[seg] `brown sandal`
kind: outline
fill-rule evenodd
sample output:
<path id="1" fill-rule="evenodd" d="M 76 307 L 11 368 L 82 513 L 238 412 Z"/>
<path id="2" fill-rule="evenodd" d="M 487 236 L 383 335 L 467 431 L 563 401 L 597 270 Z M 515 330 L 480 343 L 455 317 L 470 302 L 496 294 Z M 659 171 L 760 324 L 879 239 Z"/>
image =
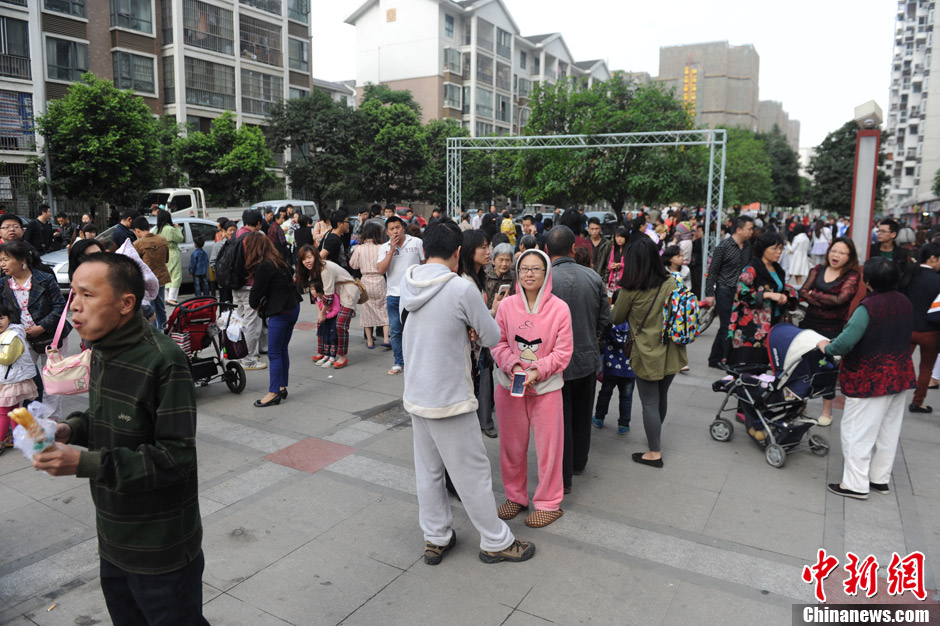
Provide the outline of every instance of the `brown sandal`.
<path id="1" fill-rule="evenodd" d="M 552 523 L 558 519 L 563 515 L 563 510 L 559 509 L 554 511 L 536 510 L 529 515 L 525 520 L 526 525 L 533 528 L 542 528 Z"/>
<path id="2" fill-rule="evenodd" d="M 523 510 L 527 510 L 529 506 L 524 506 L 514 502 L 507 500 L 497 509 L 498 517 L 503 520 L 508 520 L 514 518 Z"/>

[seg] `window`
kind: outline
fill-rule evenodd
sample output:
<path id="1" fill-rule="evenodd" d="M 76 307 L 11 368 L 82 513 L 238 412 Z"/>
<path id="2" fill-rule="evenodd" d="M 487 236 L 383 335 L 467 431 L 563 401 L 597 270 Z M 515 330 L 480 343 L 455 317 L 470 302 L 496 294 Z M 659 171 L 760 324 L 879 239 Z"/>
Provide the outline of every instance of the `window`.
<path id="1" fill-rule="evenodd" d="M 4 17 L 0 17 L 0 76 L 29 79 L 31 78 L 28 30 L 28 22 Z"/>
<path id="2" fill-rule="evenodd" d="M 471 94 L 469 85 L 462 88 L 462 97 L 463 95 L 462 104 L 462 111 L 465 115 L 470 113 L 470 96 Z"/>
<path id="3" fill-rule="evenodd" d="M 461 73 L 461 55 L 459 51 L 453 48 L 445 48 L 444 53 L 444 70 L 456 74 Z"/>
<path id="4" fill-rule="evenodd" d="M 476 114 L 483 117 L 492 118 L 493 116 L 493 92 L 488 90 L 484 89 L 478 87 L 476 91 Z"/>
<path id="5" fill-rule="evenodd" d="M 280 101 L 283 97 L 283 78 L 250 70 L 242 69 L 241 74 L 242 100 L 242 112 L 257 115 L 266 115 L 273 103 Z"/>
<path id="6" fill-rule="evenodd" d="M 111 0 L 111 26 L 117 26 L 148 33 L 153 33 L 152 8 L 151 0 Z"/>
<path id="7" fill-rule="evenodd" d="M 526 108 L 520 108 L 519 111 L 518 123 L 520 128 L 524 127 L 527 124 L 530 112 L 530 110 Z"/>
<path id="8" fill-rule="evenodd" d="M 476 124 L 476 137 L 484 137 L 493 134 L 493 125 L 491 124 L 480 122 L 478 121 Z"/>
<path id="9" fill-rule="evenodd" d="M 79 81 L 82 74 L 88 71 L 88 44 L 48 37 L 46 41 L 47 61 L 47 70 L 48 78 L 67 81 Z"/>
<path id="10" fill-rule="evenodd" d="M 164 93 L 164 99 L 166 104 L 171 104 L 175 103 L 175 73 L 174 56 L 168 56 L 163 58 L 163 71 Z"/>
<path id="11" fill-rule="evenodd" d="M 519 78 L 518 83 L 518 95 L 521 97 L 528 97 L 531 89 L 531 82 L 527 79 L 523 78 Z"/>
<path id="12" fill-rule="evenodd" d="M 494 45 L 493 38 L 493 32 L 494 26 L 487 21 L 477 18 L 477 45 L 481 48 L 492 53 Z"/>
<path id="13" fill-rule="evenodd" d="M 497 63 L 496 78 L 496 87 L 505 91 L 509 91 L 511 86 L 511 71 L 509 66 L 501 63 Z"/>
<path id="14" fill-rule="evenodd" d="M 497 28 L 497 36 L 496 49 L 497 55 L 507 59 L 511 59 L 511 54 L 512 34 L 501 29 Z"/>
<path id="15" fill-rule="evenodd" d="M 464 45 L 470 45 L 472 41 L 472 27 L 470 21 L 465 21 L 463 30 L 464 32 Z"/>
<path id="16" fill-rule="evenodd" d="M 491 86 L 493 83 L 493 60 L 487 56 L 478 54 L 477 57 L 477 65 L 476 76 L 478 80 L 486 83 L 486 84 Z"/>
<path id="17" fill-rule="evenodd" d="M 527 54 L 525 51 L 521 51 L 520 54 L 520 65 L 521 69 L 526 69 L 527 58 Z"/>
<path id="18" fill-rule="evenodd" d="M 305 41 L 294 39 L 289 39 L 289 65 L 290 69 L 298 70 L 308 72 L 310 68 L 309 61 L 309 44 Z"/>
<path id="19" fill-rule="evenodd" d="M 462 90 L 460 86 L 452 84 L 446 83 L 444 85 L 444 107 L 460 110 L 462 109 L 461 100 L 461 96 Z"/>
<path id="20" fill-rule="evenodd" d="M 240 46 L 241 56 L 258 62 L 281 67 L 282 63 L 281 34 L 281 27 L 246 15 L 240 14 Z"/>
<path id="21" fill-rule="evenodd" d="M 454 37 L 455 23 L 454 17 L 450 15 L 445 15 L 445 36 L 452 39 Z"/>
<path id="22" fill-rule="evenodd" d="M 70 15 L 84 18 L 86 15 L 85 0 L 45 0 L 45 9 Z M 25 0 L 21 6 L 26 6 Z"/>
<path id="23" fill-rule="evenodd" d="M 202 2 L 198 0 L 183 0 L 184 24 L 184 40 L 185 44 L 229 55 L 234 55 L 233 12 L 229 10 Z M 170 2 L 163 6 L 170 6 Z"/>
<path id="24" fill-rule="evenodd" d="M 185 57 L 185 66 L 186 103 L 230 110 L 235 110 L 235 84 L 234 67 L 210 62 L 204 60 Z"/>
<path id="25" fill-rule="evenodd" d="M 531 75 L 537 76 L 541 75 L 541 68 L 540 70 L 541 61 L 540 57 L 536 56 L 533 60 L 533 74 Z"/>
<path id="26" fill-rule="evenodd" d="M 264 11 L 278 15 L 281 15 L 281 0 L 241 0 L 241 3 L 257 8 Z"/>
<path id="27" fill-rule="evenodd" d="M 189 228 L 193 240 L 197 237 L 202 237 L 205 242 L 210 242 L 214 241 L 217 230 L 217 226 L 209 224 L 205 224 L 198 222 L 189 222 Z M 178 210 L 191 207 L 191 197 L 188 195 L 174 197 L 174 202 Z M 188 203 L 186 206 L 181 206 L 181 202 Z"/>
<path id="28" fill-rule="evenodd" d="M 10 91 L 0 91 L 0 149 L 7 150 L 33 150 L 35 140 L 32 95 L 28 93 L 22 93 Z"/>
<path id="29" fill-rule="evenodd" d="M 511 103 L 509 98 L 505 96 L 499 95 L 497 97 L 496 120 L 509 123 L 510 119 Z"/>
<path id="30" fill-rule="evenodd" d="M 310 95 L 310 91 L 306 89 L 299 88 L 290 86 L 289 89 L 289 99 L 297 99 L 307 97 Z"/>
<path id="31" fill-rule="evenodd" d="M 174 26 L 172 2 L 167 2 L 162 7 L 162 39 L 164 45 L 172 44 L 174 40 L 173 33 Z"/>
<path id="32" fill-rule="evenodd" d="M 288 0 L 288 18 L 305 23 L 309 23 L 309 4 L 308 0 Z"/>
<path id="33" fill-rule="evenodd" d="M 156 93 L 153 58 L 122 52 L 113 52 L 113 66 L 114 86 L 120 89 L 130 89 L 137 92 Z"/>

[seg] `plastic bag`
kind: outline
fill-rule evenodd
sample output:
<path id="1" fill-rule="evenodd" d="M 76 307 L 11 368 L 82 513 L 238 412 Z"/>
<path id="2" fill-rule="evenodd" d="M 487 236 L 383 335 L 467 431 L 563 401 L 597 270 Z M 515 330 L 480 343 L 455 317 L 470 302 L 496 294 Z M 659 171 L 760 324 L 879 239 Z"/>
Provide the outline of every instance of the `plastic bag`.
<path id="1" fill-rule="evenodd" d="M 143 274 L 145 284 L 144 301 L 149 302 L 153 301 L 159 293 L 160 285 L 158 280 L 153 272 L 141 259 L 129 237 L 118 249 L 116 253 L 121 254 L 130 258 L 137 264 Z"/>
<path id="2" fill-rule="evenodd" d="M 219 318 L 220 323 L 220 328 L 224 329 L 230 341 L 237 342 L 243 338 L 244 330 L 244 321 L 234 310 L 230 310 L 228 314 Z"/>
<path id="3" fill-rule="evenodd" d="M 28 460 L 36 454 L 55 445 L 55 437 L 57 422 L 50 418 L 54 412 L 53 408 L 38 402 L 30 402 L 27 408 L 44 433 L 44 438 L 33 437 L 22 425 L 17 424 L 13 431 L 13 442 L 14 448 L 19 449 Z"/>

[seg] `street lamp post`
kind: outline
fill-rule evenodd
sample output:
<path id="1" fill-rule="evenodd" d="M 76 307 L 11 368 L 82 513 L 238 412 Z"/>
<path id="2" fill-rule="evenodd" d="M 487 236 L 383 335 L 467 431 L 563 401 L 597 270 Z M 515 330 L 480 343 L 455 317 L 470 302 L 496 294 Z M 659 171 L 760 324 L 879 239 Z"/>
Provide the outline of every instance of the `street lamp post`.
<path id="1" fill-rule="evenodd" d="M 883 120 L 881 108 L 872 100 L 856 107 L 854 118 L 860 129 L 857 135 L 856 151 L 853 182 L 850 235 L 856 245 L 860 262 L 864 262 L 870 256 L 871 240 L 871 231 L 874 219 L 874 211 L 877 188 L 877 173 L 881 134 L 880 126 Z"/>

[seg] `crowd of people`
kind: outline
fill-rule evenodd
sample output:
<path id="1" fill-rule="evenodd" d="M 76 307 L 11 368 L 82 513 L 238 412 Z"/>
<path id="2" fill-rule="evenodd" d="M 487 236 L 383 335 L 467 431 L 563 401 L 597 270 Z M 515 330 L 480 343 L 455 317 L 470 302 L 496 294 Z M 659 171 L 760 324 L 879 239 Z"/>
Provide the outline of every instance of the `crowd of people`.
<path id="1" fill-rule="evenodd" d="M 694 213 L 652 211 L 626 217 L 608 240 L 599 221 L 571 208 L 548 219 L 526 214 L 518 233 L 509 214 L 480 213 L 453 221 L 435 212 L 423 226 L 412 212 L 376 205 L 360 212 L 355 230 L 345 209 L 322 210 L 318 222 L 292 211 L 244 211 L 239 225 L 221 218 L 211 257 L 204 252 L 189 264 L 198 295 L 215 292 L 238 308 L 246 341 L 245 370 L 268 369 L 269 387 L 253 406 L 270 408 L 288 400 L 292 332 L 304 306 L 317 307 L 316 365 L 337 370 L 349 367 L 350 321 L 357 316 L 367 349 L 388 348 L 389 376 L 403 376 L 403 406 L 412 416 L 419 522 L 425 541 L 424 562 L 436 566 L 456 543 L 448 491 L 459 497 L 480 537 L 479 559 L 487 563 L 524 561 L 535 555 L 535 543 L 517 538 L 505 522 L 526 511 L 525 526 L 541 529 L 564 516 L 563 504 L 589 463 L 592 428 L 604 428 L 614 389 L 618 389 L 618 435 L 630 433 L 634 388 L 639 396 L 647 449 L 632 455 L 633 462 L 654 469 L 665 467 L 663 433 L 671 385 L 689 366 L 685 345 L 662 333 L 672 295 L 687 289 L 718 310 L 719 326 L 707 363 L 719 369 L 768 364 L 768 332 L 805 304 L 801 327 L 820 333 L 819 350 L 841 358 L 843 478 L 827 488 L 836 495 L 865 499 L 870 491 L 887 493 L 903 415 L 933 411 L 924 403 L 927 389 L 935 386 L 940 320 L 940 234 L 912 249 L 897 242 L 900 226 L 889 218 L 878 223 L 870 258 L 862 268 L 845 220 L 829 224 L 739 216 L 729 223 L 702 284 L 704 230 Z M 178 302 L 180 232 L 167 211 L 157 210 L 157 229 L 135 211 L 122 212 L 111 247 L 76 233 L 69 243 L 69 304 L 15 215 L 0 218 L 0 366 L 5 373 L 0 400 L 0 437 L 9 437 L 9 410 L 43 393 L 39 368 L 67 305 L 81 343 L 101 356 L 93 365 L 89 411 L 58 418 L 57 440 L 64 444 L 33 457 L 37 470 L 90 478 L 98 519 L 102 588 L 114 620 L 145 622 L 153 614 L 200 615 L 203 560 L 197 494 L 194 390 L 186 356 L 165 333 L 166 305 Z M 490 467 L 481 435 L 497 439 L 505 501 L 496 505 Z M 833 395 L 826 395 L 817 423 L 825 427 L 833 421 Z M 537 484 L 529 497 L 528 452 L 534 439 Z M 147 272 L 160 287 L 145 300 Z M 916 375 L 911 355 L 919 347 L 921 362 Z M 68 350 L 68 327 L 58 349 Z"/>

